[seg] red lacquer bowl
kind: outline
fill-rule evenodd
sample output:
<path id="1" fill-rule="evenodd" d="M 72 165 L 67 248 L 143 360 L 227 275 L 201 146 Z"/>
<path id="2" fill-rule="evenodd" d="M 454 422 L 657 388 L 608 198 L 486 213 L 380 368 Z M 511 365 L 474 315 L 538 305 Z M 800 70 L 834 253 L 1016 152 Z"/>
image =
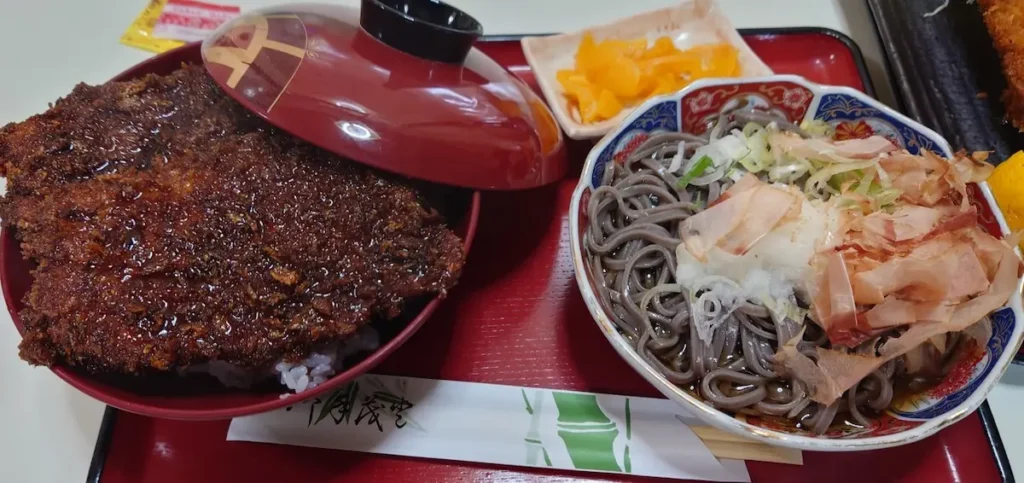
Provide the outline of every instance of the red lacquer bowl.
<path id="1" fill-rule="evenodd" d="M 177 376 L 136 378 L 99 376 L 88 374 L 71 367 L 60 366 L 51 369 L 55 374 L 79 390 L 105 403 L 123 410 L 154 417 L 195 420 L 223 419 L 273 410 L 331 391 L 371 369 L 393 352 L 424 324 L 442 301 L 436 297 L 417 305 L 412 303 L 397 320 L 374 323 L 381 335 L 381 343 L 377 350 L 360 359 L 346 361 L 346 369 L 319 386 L 284 399 L 279 396 L 287 390 L 273 380 L 247 391 L 227 389 L 208 376 Z M 19 244 L 10 229 L 0 232 L 0 280 L 8 309 L 19 332 L 24 329 L 18 313 L 24 308 L 23 299 L 31 286 L 33 264 L 22 256 Z M 453 188 L 445 197 L 447 208 L 442 210 L 458 236 L 464 240 L 464 248 L 468 252 L 476 231 L 480 205 L 480 192 Z M 123 81 L 151 74 L 166 75 L 179 68 L 182 63 L 202 63 L 199 44 L 190 44 L 147 60 L 116 76 L 113 80 Z"/>

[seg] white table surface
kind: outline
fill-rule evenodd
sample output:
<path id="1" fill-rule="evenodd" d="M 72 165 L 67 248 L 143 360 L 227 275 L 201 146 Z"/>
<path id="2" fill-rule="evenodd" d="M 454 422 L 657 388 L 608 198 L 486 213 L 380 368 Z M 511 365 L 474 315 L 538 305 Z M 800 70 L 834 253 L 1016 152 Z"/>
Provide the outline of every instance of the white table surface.
<path id="1" fill-rule="evenodd" d="M 34 0 L 30 2 L 4 2 L 0 20 L 0 124 L 21 120 L 46 109 L 48 103 L 69 92 L 77 82 L 100 83 L 151 54 L 118 44 L 118 37 L 145 5 L 146 0 Z M 77 482 L 85 479 L 104 406 L 74 390 L 45 369 L 29 367 L 17 357 L 18 336 L 6 311 L 0 311 L 0 370 L 5 388 L 0 394 L 0 482 Z M 881 99 L 891 103 L 892 96 L 870 14 L 862 0 L 718 0 L 737 27 L 821 26 L 847 33 L 862 47 Z M 450 0 L 482 21 L 488 34 L 545 33 L 574 30 L 638 12 L 673 4 L 672 0 Z M 1011 411 L 1014 401 L 1024 401 L 1024 367 L 1015 366 L 989 398 L 1009 454 L 1017 455 L 1015 473 L 1024 476 L 1024 418 Z M 246 9 L 282 3 L 282 0 L 220 0 Z M 343 0 L 339 3 L 357 4 L 359 0 Z"/>

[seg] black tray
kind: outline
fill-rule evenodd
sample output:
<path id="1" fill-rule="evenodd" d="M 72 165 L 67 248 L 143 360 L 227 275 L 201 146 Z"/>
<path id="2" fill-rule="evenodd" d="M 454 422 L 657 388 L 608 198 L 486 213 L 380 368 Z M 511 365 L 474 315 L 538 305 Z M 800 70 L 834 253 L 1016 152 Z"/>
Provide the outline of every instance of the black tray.
<path id="1" fill-rule="evenodd" d="M 1000 100 L 1005 84 L 998 57 L 977 5 L 968 4 L 966 0 L 951 0 L 945 9 L 930 18 L 924 16 L 940 5 L 943 0 L 867 0 L 875 21 L 883 48 L 887 53 L 891 74 L 904 104 L 903 111 L 939 132 L 957 149 L 964 148 L 970 151 L 994 151 L 991 161 L 997 164 L 1024 147 L 1024 135 L 1003 119 L 1004 112 Z"/>
<path id="2" fill-rule="evenodd" d="M 994 48 L 978 6 L 963 0 L 950 0 L 949 5 L 934 16 L 925 16 L 941 4 L 943 0 L 867 0 L 875 22 L 882 46 L 885 50 L 892 79 L 898 91 L 896 95 L 905 113 L 935 130 L 949 141 L 954 149 L 964 148 L 970 151 L 994 151 L 989 161 L 998 164 L 1017 151 L 1024 148 L 1024 135 L 1004 119 L 1004 111 L 1000 98 L 1006 86 L 998 54 Z M 1004 481 L 1015 481 L 991 411 L 986 401 L 979 411 Z"/>

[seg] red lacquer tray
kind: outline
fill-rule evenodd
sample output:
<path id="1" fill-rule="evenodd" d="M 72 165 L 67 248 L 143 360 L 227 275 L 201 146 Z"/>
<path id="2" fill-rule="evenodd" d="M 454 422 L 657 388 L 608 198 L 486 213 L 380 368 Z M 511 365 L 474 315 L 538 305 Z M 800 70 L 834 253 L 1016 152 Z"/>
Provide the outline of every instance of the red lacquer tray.
<path id="1" fill-rule="evenodd" d="M 570 255 L 567 212 L 570 196 L 577 180 L 573 176 L 551 186 L 524 192 L 484 192 L 477 239 L 462 280 L 427 325 L 377 369 L 377 373 L 654 397 L 660 395 L 617 356 L 591 319 L 575 285 Z M 108 409 L 88 481 L 105 483 L 250 482 L 513 481 L 548 481 L 565 480 L 624 481 L 627 477 L 483 465 L 284 446 L 225 441 L 228 422 L 187 422 L 153 419 Z M 747 464 L 754 482 L 986 482 L 1006 480 L 1005 457 L 986 405 L 978 413 L 922 442 L 889 450 L 855 453 L 806 453 L 803 467 L 752 462 Z M 798 74 L 820 83 L 851 86 L 872 93 L 859 49 L 846 36 L 822 29 L 744 30 L 746 41 L 776 72 Z M 478 47 L 529 83 L 535 83 L 516 37 L 486 38 Z M 590 144 L 570 144 L 571 172 L 579 172 Z"/>

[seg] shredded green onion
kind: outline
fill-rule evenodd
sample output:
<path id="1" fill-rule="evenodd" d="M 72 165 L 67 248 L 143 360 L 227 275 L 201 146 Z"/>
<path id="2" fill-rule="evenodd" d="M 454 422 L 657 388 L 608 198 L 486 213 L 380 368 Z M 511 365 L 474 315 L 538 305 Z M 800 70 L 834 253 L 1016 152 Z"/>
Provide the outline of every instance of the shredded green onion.
<path id="1" fill-rule="evenodd" d="M 873 167 L 876 163 L 872 160 L 853 163 L 839 163 L 830 165 L 818 171 L 808 178 L 803 191 L 809 196 L 819 196 L 822 191 L 832 192 L 836 191 L 829 185 L 829 181 L 835 176 L 841 174 Z"/>
<path id="2" fill-rule="evenodd" d="M 893 188 L 883 188 L 873 195 L 874 198 L 880 207 L 885 207 L 894 204 L 902 194 L 901 190 Z"/>
<path id="3" fill-rule="evenodd" d="M 758 174 L 762 172 L 769 181 L 790 184 L 802 184 L 803 190 L 809 199 L 821 199 L 842 194 L 847 188 L 855 198 L 839 202 L 852 207 L 861 206 L 866 197 L 876 210 L 893 205 L 903 193 L 899 189 L 892 189 L 890 177 L 875 160 L 864 161 L 849 159 L 838 162 L 828 157 L 796 157 L 780 149 L 773 149 L 772 137 L 777 131 L 771 126 L 764 126 L 753 122 L 745 124 L 740 130 L 734 130 L 733 134 L 742 138 L 750 151 L 736 160 L 736 164 L 726 169 L 725 176 L 737 180 L 747 173 Z M 708 168 L 713 167 L 713 161 L 705 155 L 678 181 L 679 188 L 685 188 L 696 178 L 702 176 Z M 813 137 L 831 137 L 835 130 L 827 123 L 819 120 L 801 122 L 800 127 Z"/>
<path id="4" fill-rule="evenodd" d="M 692 180 L 702 175 L 713 163 L 712 159 L 708 156 L 704 154 L 696 163 L 685 175 L 678 180 L 677 185 L 679 189 L 685 189 Z"/>
<path id="5" fill-rule="evenodd" d="M 767 170 L 775 161 L 770 149 L 767 130 L 755 123 L 747 123 L 741 131 L 750 152 L 737 161 L 749 172 L 756 173 Z"/>
<path id="6" fill-rule="evenodd" d="M 868 194 L 873 182 L 876 172 L 875 170 L 868 170 L 864 175 L 860 181 L 859 186 L 854 190 L 859 194 L 864 195 Z"/>
<path id="7" fill-rule="evenodd" d="M 811 135 L 825 137 L 831 137 L 833 133 L 833 129 L 827 122 L 820 120 L 812 120 L 810 121 L 805 121 L 800 124 L 800 128 Z"/>

